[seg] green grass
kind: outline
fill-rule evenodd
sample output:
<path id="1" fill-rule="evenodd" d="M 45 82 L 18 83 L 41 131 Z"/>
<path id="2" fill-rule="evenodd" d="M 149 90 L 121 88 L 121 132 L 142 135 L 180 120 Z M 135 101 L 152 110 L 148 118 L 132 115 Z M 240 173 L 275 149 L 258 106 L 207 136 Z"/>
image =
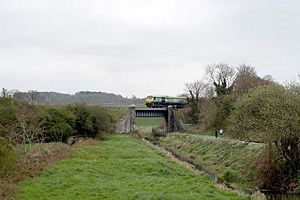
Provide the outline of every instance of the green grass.
<path id="1" fill-rule="evenodd" d="M 97 145 L 92 145 L 79 148 L 70 158 L 60 162 L 51 168 L 45 171 L 39 176 L 26 181 L 19 185 L 19 199 L 23 200 L 40 199 L 90 199 L 174 199 L 227 200 L 236 200 L 245 198 L 229 192 L 217 189 L 215 185 L 207 175 L 196 175 L 167 158 L 162 154 L 151 148 L 142 141 L 129 136 L 121 135 L 113 135 L 106 138 Z"/>
<path id="2" fill-rule="evenodd" d="M 155 127 L 159 127 L 163 122 L 164 124 L 164 118 L 158 117 L 148 117 L 146 118 L 136 118 L 136 125 L 138 128 L 141 127 L 150 127 L 154 128 Z"/>
<path id="3" fill-rule="evenodd" d="M 215 131 L 209 130 L 210 131 L 202 132 L 193 132 L 190 134 L 202 135 L 206 135 L 215 136 Z M 218 133 L 218 137 L 222 137 L 225 135 L 221 136 L 220 136 Z"/>
<path id="4" fill-rule="evenodd" d="M 173 133 L 164 138 L 159 139 L 161 144 L 179 153 L 185 157 L 193 159 L 196 163 L 201 165 L 208 169 L 219 177 L 223 181 L 230 184 L 235 187 L 241 189 L 254 189 L 258 178 L 258 174 L 255 168 L 256 163 L 255 162 L 260 153 L 262 153 L 264 149 L 264 144 L 253 143 L 249 143 L 226 138 L 216 138 L 213 136 L 177 133 Z"/>

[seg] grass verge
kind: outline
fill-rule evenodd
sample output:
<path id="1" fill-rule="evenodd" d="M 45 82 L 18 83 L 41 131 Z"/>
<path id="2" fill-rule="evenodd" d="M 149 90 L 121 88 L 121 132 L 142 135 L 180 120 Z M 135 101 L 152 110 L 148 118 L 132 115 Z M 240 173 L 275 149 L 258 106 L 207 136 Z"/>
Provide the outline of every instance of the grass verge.
<path id="1" fill-rule="evenodd" d="M 226 199 L 231 200 L 246 199 L 231 192 L 219 189 L 215 185 L 207 175 L 198 176 L 177 164 L 169 159 L 163 154 L 153 149 L 146 145 L 142 141 L 129 136 L 121 135 L 112 135 L 105 138 L 100 144 L 81 147 L 68 159 L 62 161 L 46 171 L 39 176 L 26 181 L 19 185 L 19 199 L 119 199 L 189 199 L 222 200 Z"/>
<path id="2" fill-rule="evenodd" d="M 244 142 L 225 138 L 216 138 L 212 136 L 177 133 L 173 133 L 164 138 L 160 138 L 159 142 L 164 146 L 178 153 L 187 158 L 194 160 L 194 162 L 204 167 L 214 174 L 223 182 L 235 188 L 242 189 L 256 189 L 258 174 L 255 168 L 256 162 L 256 158 L 264 151 L 264 144 Z"/>

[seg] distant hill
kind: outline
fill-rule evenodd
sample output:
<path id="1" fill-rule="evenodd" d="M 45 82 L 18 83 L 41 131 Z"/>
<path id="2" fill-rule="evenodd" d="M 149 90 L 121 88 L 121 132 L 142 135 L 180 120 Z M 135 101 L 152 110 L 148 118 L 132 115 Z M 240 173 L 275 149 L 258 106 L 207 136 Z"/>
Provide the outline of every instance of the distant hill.
<path id="1" fill-rule="evenodd" d="M 14 94 L 14 98 L 20 100 L 25 100 L 33 103 L 59 106 L 63 106 L 74 103 L 84 103 L 88 104 L 101 105 L 107 107 L 124 107 L 132 105 L 132 104 L 137 105 L 144 104 L 144 99 L 133 98 L 131 99 L 122 97 L 121 95 L 113 94 L 114 93 L 99 92 L 81 91 L 73 95 L 71 94 L 66 94 L 54 92 L 44 92 L 30 91 L 28 92 L 18 92 Z"/>

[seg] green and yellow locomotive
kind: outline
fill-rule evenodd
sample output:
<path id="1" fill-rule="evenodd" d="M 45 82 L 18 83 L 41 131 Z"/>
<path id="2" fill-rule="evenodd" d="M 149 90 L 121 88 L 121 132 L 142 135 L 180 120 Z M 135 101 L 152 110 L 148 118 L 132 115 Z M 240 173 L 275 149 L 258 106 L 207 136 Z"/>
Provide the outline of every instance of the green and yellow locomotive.
<path id="1" fill-rule="evenodd" d="M 183 108 L 187 103 L 187 99 L 183 97 L 177 97 L 159 96 L 148 96 L 145 103 L 146 107 L 151 108 L 156 108 L 172 106 L 175 108 Z"/>

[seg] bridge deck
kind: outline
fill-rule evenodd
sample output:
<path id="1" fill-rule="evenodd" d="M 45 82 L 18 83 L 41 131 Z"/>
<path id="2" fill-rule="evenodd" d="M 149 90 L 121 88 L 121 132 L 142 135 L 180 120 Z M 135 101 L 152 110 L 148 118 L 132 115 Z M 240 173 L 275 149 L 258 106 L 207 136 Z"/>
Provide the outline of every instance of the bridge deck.
<path id="1" fill-rule="evenodd" d="M 135 111 L 136 117 L 166 117 L 167 115 L 167 113 L 168 109 L 166 108 L 136 108 Z"/>

